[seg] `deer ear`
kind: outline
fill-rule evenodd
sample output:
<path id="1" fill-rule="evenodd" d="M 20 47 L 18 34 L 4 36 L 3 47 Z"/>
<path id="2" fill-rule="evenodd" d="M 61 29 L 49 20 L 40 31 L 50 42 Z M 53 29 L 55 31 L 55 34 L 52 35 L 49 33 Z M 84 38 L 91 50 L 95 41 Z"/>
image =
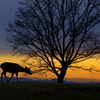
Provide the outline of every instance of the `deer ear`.
<path id="1" fill-rule="evenodd" d="M 26 65 L 25 68 L 27 68 Z"/>
<path id="2" fill-rule="evenodd" d="M 30 69 L 29 68 L 25 66 L 26 69 Z"/>

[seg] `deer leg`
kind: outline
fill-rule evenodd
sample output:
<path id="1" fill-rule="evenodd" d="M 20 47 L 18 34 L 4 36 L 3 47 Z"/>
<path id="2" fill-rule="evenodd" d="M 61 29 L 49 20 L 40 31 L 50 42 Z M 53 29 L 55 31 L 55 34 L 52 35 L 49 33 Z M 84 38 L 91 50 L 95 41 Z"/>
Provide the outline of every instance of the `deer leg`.
<path id="1" fill-rule="evenodd" d="M 16 73 L 17 82 L 19 82 L 18 75 L 18 73 Z"/>
<path id="2" fill-rule="evenodd" d="M 7 83 L 8 81 L 8 80 L 6 76 L 6 72 L 4 70 L 1 74 L 1 82 L 3 82 L 3 75 L 5 76 Z"/>
<path id="3" fill-rule="evenodd" d="M 9 82 L 12 78 L 14 74 L 15 73 L 11 73 L 11 76 L 8 81 Z"/>
<path id="4" fill-rule="evenodd" d="M 3 82 L 3 71 L 1 74 L 1 82 Z"/>

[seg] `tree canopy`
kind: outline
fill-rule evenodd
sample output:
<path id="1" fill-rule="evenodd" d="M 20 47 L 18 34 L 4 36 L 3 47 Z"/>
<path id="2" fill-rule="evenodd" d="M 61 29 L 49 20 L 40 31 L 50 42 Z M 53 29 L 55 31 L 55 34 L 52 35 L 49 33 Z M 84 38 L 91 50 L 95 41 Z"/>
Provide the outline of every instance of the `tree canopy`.
<path id="1" fill-rule="evenodd" d="M 28 59 L 26 60 L 32 59 L 33 62 L 32 66 L 34 67 L 35 72 L 42 71 L 46 72 L 49 71 L 53 72 L 58 78 L 58 83 L 62 83 L 65 76 L 68 68 L 78 68 L 82 69 L 87 70 L 87 69 L 83 67 L 73 66 L 73 64 L 75 64 L 90 58 L 97 54 L 99 54 L 100 50 L 100 34 L 94 31 L 94 27 L 100 23 L 100 0 L 25 0 L 21 2 L 20 1 L 21 7 L 15 12 L 16 18 L 13 22 L 9 23 L 8 22 L 8 26 L 7 30 L 9 33 L 7 40 L 11 45 L 15 53 L 20 53 L 18 54 L 26 55 Z"/>

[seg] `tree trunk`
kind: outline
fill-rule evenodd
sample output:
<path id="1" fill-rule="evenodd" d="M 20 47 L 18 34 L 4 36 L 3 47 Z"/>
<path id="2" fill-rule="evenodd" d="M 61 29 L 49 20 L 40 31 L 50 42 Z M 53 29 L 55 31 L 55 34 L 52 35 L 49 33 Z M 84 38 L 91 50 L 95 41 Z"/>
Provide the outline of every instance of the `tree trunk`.
<path id="1" fill-rule="evenodd" d="M 63 83 L 63 80 L 65 76 L 67 71 L 68 65 L 66 67 L 66 64 L 63 64 L 61 71 L 58 77 L 58 83 Z"/>
<path id="2" fill-rule="evenodd" d="M 58 83 L 63 83 L 63 81 L 64 77 L 59 76 L 58 79 Z"/>

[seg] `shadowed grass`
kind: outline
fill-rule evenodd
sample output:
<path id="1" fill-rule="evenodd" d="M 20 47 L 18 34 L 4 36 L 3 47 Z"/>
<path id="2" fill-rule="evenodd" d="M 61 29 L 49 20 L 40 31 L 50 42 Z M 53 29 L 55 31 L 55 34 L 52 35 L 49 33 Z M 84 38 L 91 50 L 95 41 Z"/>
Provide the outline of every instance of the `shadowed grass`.
<path id="1" fill-rule="evenodd" d="M 74 84 L 63 84 L 47 83 L 43 83 L 27 82 L 18 82 L 20 83 L 15 82 L 12 82 L 8 83 L 0 83 L 0 100 L 100 100 L 100 85 L 90 85 Z"/>

